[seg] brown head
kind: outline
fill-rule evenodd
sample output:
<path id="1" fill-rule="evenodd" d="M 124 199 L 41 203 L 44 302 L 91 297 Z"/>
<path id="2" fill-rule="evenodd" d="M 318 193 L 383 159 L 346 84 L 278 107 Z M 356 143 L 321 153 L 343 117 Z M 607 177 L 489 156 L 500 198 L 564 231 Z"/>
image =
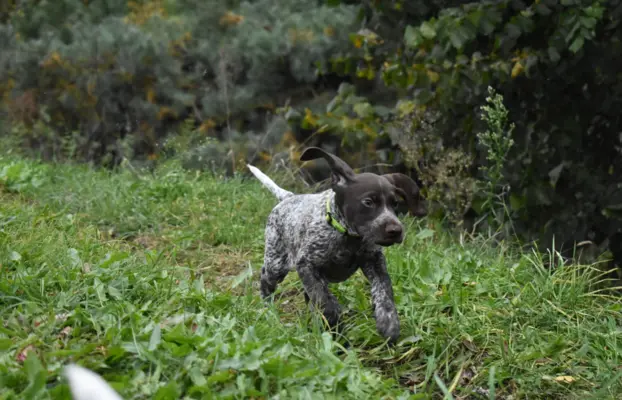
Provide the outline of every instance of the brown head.
<path id="1" fill-rule="evenodd" d="M 404 235 L 403 226 L 395 214 L 398 196 L 403 197 L 407 203 L 409 194 L 399 186 L 404 184 L 403 180 L 397 180 L 381 175 L 370 173 L 355 174 L 353 170 L 341 159 L 319 148 L 310 147 L 303 152 L 300 159 L 306 161 L 322 158 L 327 161 L 331 169 L 331 187 L 335 194 L 335 201 L 348 226 L 353 229 L 364 239 L 382 246 L 389 246 L 403 241 Z"/>

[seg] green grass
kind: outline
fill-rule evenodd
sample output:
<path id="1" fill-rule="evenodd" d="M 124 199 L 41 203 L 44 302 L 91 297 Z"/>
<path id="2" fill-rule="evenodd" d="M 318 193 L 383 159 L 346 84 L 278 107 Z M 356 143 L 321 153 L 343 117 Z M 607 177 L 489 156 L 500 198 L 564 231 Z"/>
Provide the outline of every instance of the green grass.
<path id="1" fill-rule="evenodd" d="M 493 246 L 484 239 L 454 238 L 430 222 L 405 219 L 409 234 L 404 244 L 386 250 L 402 326 L 401 342 L 392 349 L 376 333 L 366 281 L 360 273 L 333 289 L 343 305 L 351 347 L 346 350 L 321 329 L 321 319 L 305 309 L 300 284 L 293 272 L 281 286 L 275 306 L 266 306 L 257 295 L 257 273 L 262 261 L 264 223 L 276 200 L 254 180 L 223 180 L 181 171 L 174 163 L 159 167 L 153 174 L 109 173 L 72 165 L 48 165 L 4 156 L 0 165 L 0 399 L 69 399 L 68 387 L 60 375 L 63 365 L 73 360 L 102 374 L 126 399 L 295 398 L 362 399 L 397 398 L 565 398 L 620 398 L 622 394 L 622 331 L 620 321 L 621 299 L 598 289 L 599 272 L 596 267 L 568 265 L 549 271 L 538 253 L 518 254 L 506 246 Z"/>

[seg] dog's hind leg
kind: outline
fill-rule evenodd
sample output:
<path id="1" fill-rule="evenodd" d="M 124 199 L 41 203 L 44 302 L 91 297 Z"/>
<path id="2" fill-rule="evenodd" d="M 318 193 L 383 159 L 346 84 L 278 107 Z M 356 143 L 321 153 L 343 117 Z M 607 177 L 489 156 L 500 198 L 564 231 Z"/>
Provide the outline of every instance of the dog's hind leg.
<path id="1" fill-rule="evenodd" d="M 276 258 L 265 258 L 264 263 L 261 269 L 260 288 L 262 298 L 267 299 L 275 292 L 277 285 L 283 281 L 289 271 L 287 267 L 287 257 L 283 255 L 283 256 Z"/>
<path id="2" fill-rule="evenodd" d="M 270 298 L 275 291 L 278 284 L 282 282 L 288 273 L 290 269 L 288 257 L 283 248 L 276 229 L 272 226 L 266 227 L 266 241 L 264 255 L 264 263 L 261 269 L 260 287 L 261 297 L 264 299 Z"/>

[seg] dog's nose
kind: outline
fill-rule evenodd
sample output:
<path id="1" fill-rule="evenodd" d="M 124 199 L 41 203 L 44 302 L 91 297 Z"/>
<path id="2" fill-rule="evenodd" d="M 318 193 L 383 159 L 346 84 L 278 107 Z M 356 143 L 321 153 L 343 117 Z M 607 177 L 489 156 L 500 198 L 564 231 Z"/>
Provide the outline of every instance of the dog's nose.
<path id="1" fill-rule="evenodd" d="M 385 231 L 388 237 L 392 238 L 396 238 L 401 236 L 402 232 L 402 228 L 400 225 L 396 224 L 390 224 L 386 226 Z"/>

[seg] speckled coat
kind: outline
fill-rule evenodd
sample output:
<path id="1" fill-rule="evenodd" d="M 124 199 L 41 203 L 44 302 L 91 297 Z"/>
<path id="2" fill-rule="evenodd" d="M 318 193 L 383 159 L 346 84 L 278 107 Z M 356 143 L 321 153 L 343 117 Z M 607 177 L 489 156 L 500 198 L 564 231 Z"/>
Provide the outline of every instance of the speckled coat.
<path id="1" fill-rule="evenodd" d="M 329 201 L 332 216 L 351 233 L 351 228 L 335 204 L 335 193 L 330 189 L 320 193 L 295 195 L 278 187 L 273 181 L 253 166 L 249 166 L 254 175 L 281 200 L 274 208 L 268 217 L 265 230 L 265 242 L 264 263 L 261 269 L 261 297 L 268 298 L 273 294 L 277 286 L 292 269 L 296 269 L 304 287 L 306 299 L 321 309 L 329 325 L 334 326 L 339 323 L 340 305 L 328 287 L 328 283 L 344 282 L 360 268 L 371 284 L 371 294 L 377 329 L 382 336 L 393 342 L 399 337 L 400 325 L 394 302 L 393 291 L 382 247 L 362 238 L 339 232 L 327 220 L 326 202 Z"/>

